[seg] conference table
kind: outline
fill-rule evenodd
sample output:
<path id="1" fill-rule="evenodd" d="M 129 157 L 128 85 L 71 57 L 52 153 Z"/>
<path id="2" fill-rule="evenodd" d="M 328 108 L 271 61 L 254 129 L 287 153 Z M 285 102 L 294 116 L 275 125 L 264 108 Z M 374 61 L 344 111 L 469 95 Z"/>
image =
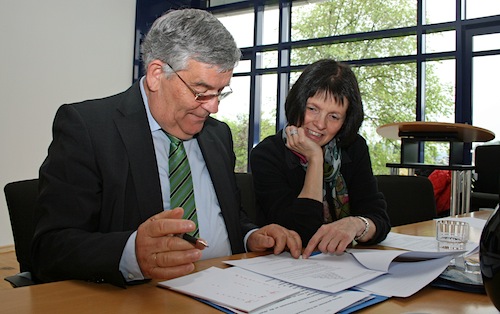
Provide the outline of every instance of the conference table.
<path id="1" fill-rule="evenodd" d="M 140 285 L 130 286 L 125 289 L 116 287 L 109 284 L 100 284 L 71 280 L 3 290 L 0 293 L 0 313 L 127 313 L 222 313 L 217 310 L 187 296 L 157 286 L 157 281 L 153 281 Z M 415 294 L 407 298 L 399 298 L 393 297 L 381 303 L 363 309 L 358 313 L 494 313 L 498 312 L 487 295 L 449 290 L 427 286 Z M 435 221 L 431 220 L 392 228 L 392 232 L 423 236 L 435 236 Z M 214 266 L 222 268 L 229 267 L 222 262 L 226 260 L 250 258 L 270 253 L 246 253 L 196 262 L 196 272 Z M 492 211 L 478 211 L 461 216 L 470 216 L 482 219 L 487 219 Z M 472 231 L 470 237 L 471 241 L 478 241 L 481 235 Z M 375 246 L 374 248 L 385 249 L 385 247 Z"/>

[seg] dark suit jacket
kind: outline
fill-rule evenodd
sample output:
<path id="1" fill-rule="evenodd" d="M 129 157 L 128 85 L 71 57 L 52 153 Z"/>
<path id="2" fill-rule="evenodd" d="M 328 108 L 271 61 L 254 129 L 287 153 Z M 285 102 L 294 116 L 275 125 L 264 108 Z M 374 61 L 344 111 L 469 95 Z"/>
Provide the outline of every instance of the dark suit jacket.
<path id="1" fill-rule="evenodd" d="M 40 169 L 40 183 L 39 208 L 35 216 L 36 226 L 32 249 L 35 275 L 41 281 L 50 281 L 70 279 L 79 279 L 123 285 L 124 280 L 118 268 L 122 252 L 128 238 L 139 225 L 153 215 L 163 210 L 160 182 L 152 138 L 138 82 L 123 93 L 106 98 L 61 106 L 56 115 L 53 126 L 53 140 L 49 148 L 48 155 Z M 210 117 L 197 138 L 214 186 L 225 222 L 233 254 L 244 251 L 243 239 L 246 232 L 255 227 L 241 210 L 240 195 L 236 185 L 234 173 L 235 158 L 231 134 L 227 125 Z"/>

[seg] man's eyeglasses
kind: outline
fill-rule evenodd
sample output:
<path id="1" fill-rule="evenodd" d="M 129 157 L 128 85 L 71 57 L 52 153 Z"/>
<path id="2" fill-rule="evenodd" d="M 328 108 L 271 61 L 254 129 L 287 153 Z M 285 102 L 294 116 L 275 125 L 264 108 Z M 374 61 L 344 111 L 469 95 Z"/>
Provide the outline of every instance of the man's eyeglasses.
<path id="1" fill-rule="evenodd" d="M 172 70 L 184 84 L 193 94 L 195 96 L 195 100 L 201 102 L 207 102 L 211 100 L 216 97 L 218 97 L 217 98 L 219 102 L 223 99 L 225 98 L 233 92 L 230 86 L 225 86 L 222 91 L 219 92 L 214 94 L 209 94 L 199 93 L 190 87 L 178 73 L 167 63 L 164 63 L 168 66 L 172 69 Z"/>

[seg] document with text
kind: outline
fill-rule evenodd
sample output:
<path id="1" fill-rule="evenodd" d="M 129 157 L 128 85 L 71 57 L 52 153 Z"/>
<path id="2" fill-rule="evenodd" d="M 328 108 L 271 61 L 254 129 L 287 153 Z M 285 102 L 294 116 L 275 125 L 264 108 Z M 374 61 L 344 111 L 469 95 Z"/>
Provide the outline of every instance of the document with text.
<path id="1" fill-rule="evenodd" d="M 348 314 L 350 308 L 361 308 L 365 304 L 372 304 L 380 302 L 388 298 L 373 295 L 367 292 L 352 289 L 334 293 L 329 293 L 306 288 L 265 276 L 237 267 L 232 267 L 225 269 L 212 267 L 205 270 L 175 279 L 159 282 L 159 286 L 177 291 L 196 298 L 200 301 L 229 313 L 276 314 L 302 313 L 306 314 L 327 313 L 336 313 L 343 310 Z"/>
<path id="2" fill-rule="evenodd" d="M 268 281 L 284 287 L 288 287 L 297 291 L 297 293 L 278 301 L 269 304 L 251 312 L 253 314 L 281 314 L 300 313 L 305 314 L 328 313 L 337 313 L 354 305 L 360 304 L 376 298 L 372 295 L 363 291 L 347 290 L 332 294 L 302 287 L 275 279 L 267 277 Z M 238 267 L 231 267 L 223 271 L 240 274 L 246 276 L 251 276 L 251 272 Z M 234 308 L 225 307 L 235 313 L 244 313 Z"/>
<path id="3" fill-rule="evenodd" d="M 377 277 L 385 273 L 385 271 L 369 269 L 358 262 L 351 254 L 333 255 L 320 254 L 307 259 L 295 259 L 291 257 L 289 253 L 283 253 L 279 255 L 270 255 L 246 259 L 225 261 L 225 263 L 243 268 L 260 274 L 305 287 L 332 293 L 336 293 L 344 290 Z"/>
<path id="4" fill-rule="evenodd" d="M 390 297 L 408 297 L 421 289 L 437 277 L 455 256 L 448 252 L 426 252 L 397 250 L 349 249 L 343 254 L 318 254 L 306 259 L 293 259 L 288 252 L 277 255 L 270 255 L 238 260 L 230 260 L 223 262 L 235 267 L 223 269 L 214 267 L 175 279 L 159 282 L 160 287 L 168 288 L 194 297 L 201 301 L 217 308 L 221 307 L 232 313 L 285 314 L 296 312 L 299 308 L 301 313 L 329 313 L 342 311 L 349 314 L 354 305 L 362 307 L 385 300 Z"/>
<path id="5" fill-rule="evenodd" d="M 295 289 L 269 281 L 269 278 L 250 272 L 231 272 L 215 267 L 211 267 L 210 269 L 174 279 L 159 282 L 158 285 L 215 303 L 226 307 L 230 307 L 243 312 L 250 312 L 299 292 Z"/>
<path id="6" fill-rule="evenodd" d="M 437 277 L 446 267 L 454 257 L 455 252 L 422 252 L 398 250 L 350 249 L 343 255 L 321 254 L 313 256 L 308 259 L 292 259 L 289 254 L 271 255 L 242 260 L 226 261 L 226 263 L 264 275 L 308 288 L 329 292 L 338 292 L 356 286 L 372 293 L 388 296 L 406 297 L 418 291 Z M 405 285 L 405 289 L 393 289 L 392 285 L 399 284 Z M 376 283 L 375 288 L 368 288 L 370 283 Z"/>

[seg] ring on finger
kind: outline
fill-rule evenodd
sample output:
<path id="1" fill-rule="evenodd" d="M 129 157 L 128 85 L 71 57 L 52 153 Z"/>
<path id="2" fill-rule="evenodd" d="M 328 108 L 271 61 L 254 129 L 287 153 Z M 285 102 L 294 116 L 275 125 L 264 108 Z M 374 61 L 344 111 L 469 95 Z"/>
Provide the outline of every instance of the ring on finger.
<path id="1" fill-rule="evenodd" d="M 299 133 L 298 132 L 297 129 L 294 129 L 290 130 L 289 134 L 291 135 L 295 135 Z"/>

